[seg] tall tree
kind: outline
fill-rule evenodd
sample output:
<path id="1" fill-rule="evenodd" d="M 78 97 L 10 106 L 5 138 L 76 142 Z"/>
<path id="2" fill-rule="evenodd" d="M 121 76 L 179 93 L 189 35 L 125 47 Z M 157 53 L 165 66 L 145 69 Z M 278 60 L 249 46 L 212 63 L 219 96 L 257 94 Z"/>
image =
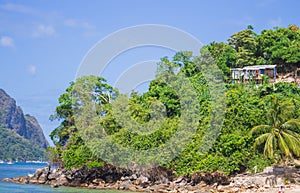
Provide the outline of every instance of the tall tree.
<path id="1" fill-rule="evenodd" d="M 283 160 L 287 158 L 293 158 L 293 156 L 300 156 L 300 121 L 297 119 L 291 119 L 295 107 L 291 101 L 292 100 L 280 100 L 277 95 L 271 95 L 271 103 L 270 108 L 267 112 L 267 119 L 265 124 L 256 126 L 251 129 L 250 134 L 256 136 L 254 145 L 257 149 L 263 147 L 263 154 L 270 158 L 274 158 L 274 155 L 279 152 L 281 155 Z"/>
<path id="2" fill-rule="evenodd" d="M 70 84 L 65 93 L 62 94 L 59 98 L 59 104 L 56 108 L 55 114 L 51 116 L 52 120 L 56 119 L 61 120 L 61 124 L 51 132 L 50 136 L 55 145 L 55 148 L 49 148 L 48 153 L 51 160 L 55 163 L 60 164 L 68 169 L 75 167 L 79 167 L 88 160 L 98 160 L 90 151 L 79 133 L 78 126 L 80 124 L 78 116 L 88 114 L 82 111 L 81 108 L 86 102 L 84 97 L 88 97 L 94 105 L 96 113 L 98 117 L 103 117 L 108 114 L 110 107 L 110 101 L 113 99 L 116 92 L 112 87 L 107 84 L 105 79 L 101 77 L 87 76 L 78 79 Z M 111 116 L 107 116 L 105 122 L 103 119 L 100 124 L 105 125 L 108 133 L 115 129 L 110 127 L 113 123 Z M 111 120 L 108 125 L 108 120 Z"/>
<path id="3" fill-rule="evenodd" d="M 300 66 L 300 31 L 297 25 L 289 25 L 288 28 L 281 28 L 277 27 L 273 30 L 263 30 L 261 34 L 257 38 L 258 43 L 261 54 L 268 63 L 278 65 L 279 71 L 286 72 L 291 72 L 296 68 Z"/>
<path id="4" fill-rule="evenodd" d="M 228 40 L 229 45 L 230 45 L 236 50 L 237 54 L 237 59 L 236 63 L 237 67 L 242 67 L 248 65 L 252 65 L 256 64 L 256 60 L 255 55 L 257 44 L 256 39 L 255 41 L 256 34 L 253 30 L 253 26 L 248 26 L 247 30 L 243 30 L 232 35 Z"/>
<path id="5" fill-rule="evenodd" d="M 105 105 L 109 104 L 111 98 L 115 95 L 115 91 L 112 87 L 107 84 L 105 79 L 101 77 L 89 76 L 78 78 L 76 82 L 72 82 L 66 90 L 66 92 L 61 95 L 58 100 L 60 104 L 56 108 L 55 114 L 51 116 L 51 120 L 62 120 L 60 126 L 55 129 L 51 132 L 50 136 L 54 143 L 62 146 L 66 145 L 69 140 L 71 135 L 77 132 L 77 129 L 74 122 L 74 114 L 77 108 L 81 108 L 79 106 L 74 99 L 79 95 L 84 96 L 77 92 L 85 92 L 92 97 L 92 99 L 97 106 L 97 112 L 100 116 L 106 113 Z"/>
<path id="6" fill-rule="evenodd" d="M 216 63 L 220 70 L 222 70 L 224 77 L 225 80 L 227 80 L 230 75 L 230 68 L 234 68 L 238 67 L 236 62 L 237 58 L 237 53 L 235 49 L 233 47 L 226 43 L 220 42 L 221 43 L 215 42 L 213 42 L 206 46 L 209 51 L 214 59 L 215 59 L 215 63 Z"/>

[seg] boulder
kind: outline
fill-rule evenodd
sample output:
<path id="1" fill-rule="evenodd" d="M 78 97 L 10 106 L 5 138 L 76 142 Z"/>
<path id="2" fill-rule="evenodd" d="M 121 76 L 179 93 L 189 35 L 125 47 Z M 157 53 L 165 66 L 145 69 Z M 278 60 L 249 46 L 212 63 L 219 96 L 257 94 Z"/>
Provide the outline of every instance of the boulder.
<path id="1" fill-rule="evenodd" d="M 129 188 L 133 186 L 133 185 L 131 181 L 122 181 L 119 185 L 117 189 L 120 190 L 128 190 L 131 189 Z"/>
<path id="2" fill-rule="evenodd" d="M 137 185 L 146 184 L 147 183 L 148 184 L 149 183 L 149 179 L 146 177 L 142 175 L 140 176 L 135 180 L 135 184 Z"/>
<path id="3" fill-rule="evenodd" d="M 43 168 L 38 168 L 34 174 L 31 178 L 33 180 L 38 180 L 39 178 L 43 173 Z"/>
<path id="4" fill-rule="evenodd" d="M 70 183 L 69 182 L 65 174 L 60 175 L 62 176 L 58 176 L 60 177 L 55 180 L 58 185 L 61 186 L 66 186 Z"/>

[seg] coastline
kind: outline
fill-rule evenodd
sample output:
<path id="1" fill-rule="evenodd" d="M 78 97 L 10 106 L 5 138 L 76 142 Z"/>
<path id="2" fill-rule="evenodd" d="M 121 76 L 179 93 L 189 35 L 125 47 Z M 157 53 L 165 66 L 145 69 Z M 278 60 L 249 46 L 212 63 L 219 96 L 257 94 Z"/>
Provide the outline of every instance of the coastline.
<path id="1" fill-rule="evenodd" d="M 33 184 L 48 185 L 54 188 L 62 186 L 76 187 L 99 190 L 119 190 L 135 192 L 149 192 L 174 193 L 183 192 L 187 193 L 206 192 L 222 192 L 226 193 L 233 192 L 277 192 L 279 187 L 283 185 L 286 192 L 293 193 L 300 192 L 300 179 L 299 170 L 294 167 L 267 167 L 263 172 L 256 174 L 246 173 L 228 177 L 219 172 L 207 173 L 195 173 L 189 177 L 185 176 L 175 177 L 167 170 L 159 167 L 137 172 L 133 172 L 129 170 L 118 168 L 108 165 L 102 168 L 94 168 L 90 169 L 83 167 L 80 169 L 74 169 L 67 171 L 58 168 L 53 170 L 49 165 L 44 168 L 37 169 L 33 175 L 27 176 L 23 176 L 12 178 L 5 178 L 3 182 L 12 182 L 24 184 Z"/>

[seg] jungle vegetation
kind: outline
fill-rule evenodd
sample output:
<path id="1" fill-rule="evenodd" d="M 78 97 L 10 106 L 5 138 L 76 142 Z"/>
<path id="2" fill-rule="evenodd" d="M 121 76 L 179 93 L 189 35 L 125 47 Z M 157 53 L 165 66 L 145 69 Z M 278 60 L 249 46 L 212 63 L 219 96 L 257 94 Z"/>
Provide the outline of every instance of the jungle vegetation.
<path id="1" fill-rule="evenodd" d="M 47 157 L 44 149 L 39 146 L 31 141 L 19 135 L 15 132 L 10 129 L 4 128 L 1 124 L 0 127 L 0 144 L 2 148 L 0 152 L 0 160 L 11 161 L 21 161 L 36 160 L 43 161 L 47 160 Z"/>
<path id="2" fill-rule="evenodd" d="M 72 83 L 60 97 L 56 112 L 51 118 L 60 120 L 61 124 L 53 130 L 50 136 L 56 146 L 47 149 L 51 160 L 68 169 L 75 167 L 81 167 L 84 163 L 89 167 L 102 166 L 105 161 L 100 157 L 101 153 L 90 146 L 100 144 L 105 148 L 99 151 L 108 151 L 111 156 L 117 159 L 120 152 L 111 151 L 104 140 L 94 140 L 92 144 L 84 140 L 82 135 L 93 135 L 97 127 L 115 143 L 125 148 L 137 151 L 150 150 L 161 147 L 176 135 L 178 139 L 174 141 L 175 147 L 170 147 L 170 151 L 176 151 L 176 145 L 182 139 L 187 141 L 184 148 L 167 161 L 157 156 L 134 160 L 138 163 L 148 162 L 154 164 L 160 164 L 172 170 L 177 175 L 189 175 L 195 172 L 204 172 L 221 171 L 228 175 L 252 170 L 256 165 L 259 170 L 272 164 L 285 164 L 300 156 L 300 121 L 299 117 L 300 99 L 300 90 L 297 84 L 280 82 L 275 84 L 264 83 L 260 85 L 250 82 L 235 84 L 230 83 L 230 68 L 241 67 L 249 65 L 276 64 L 280 73 L 292 72 L 300 66 L 300 30 L 296 25 L 291 25 L 286 28 L 278 28 L 263 30 L 260 34 L 256 34 L 251 25 L 245 29 L 232 35 L 227 42 L 213 42 L 203 47 L 200 51 L 201 55 L 196 57 L 190 52 L 184 51 L 176 53 L 173 58 L 164 57 L 158 65 L 158 72 L 156 78 L 150 82 L 148 91 L 142 94 L 133 91 L 130 96 L 124 96 L 108 84 L 104 78 L 92 76 L 83 77 Z M 142 133 L 132 122 L 142 125 L 147 125 L 147 130 Z M 183 119 L 190 120 L 190 124 L 183 124 Z M 130 119 L 131 123 L 125 122 L 124 117 Z M 84 133 L 80 132 L 81 127 L 86 129 Z M 181 87 L 176 88 L 176 80 Z M 167 155 L 166 151 L 158 155 Z M 83 107 L 90 106 L 90 111 Z M 156 121 L 163 118 L 163 122 Z"/>

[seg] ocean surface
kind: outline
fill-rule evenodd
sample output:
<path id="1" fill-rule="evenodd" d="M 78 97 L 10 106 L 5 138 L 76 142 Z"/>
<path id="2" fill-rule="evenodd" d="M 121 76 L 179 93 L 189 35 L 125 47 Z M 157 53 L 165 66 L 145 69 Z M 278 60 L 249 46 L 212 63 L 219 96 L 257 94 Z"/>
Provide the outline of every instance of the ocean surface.
<path id="1" fill-rule="evenodd" d="M 42 168 L 46 166 L 46 164 L 44 163 L 32 163 L 19 162 L 11 164 L 4 163 L 0 163 L 0 193 L 126 193 L 123 191 L 118 191 L 96 190 L 92 190 L 77 188 L 62 187 L 56 188 L 51 188 L 50 186 L 42 185 L 21 184 L 2 182 L 2 179 L 20 176 L 25 176 L 29 174 L 33 174 L 36 170 L 38 168 Z"/>

